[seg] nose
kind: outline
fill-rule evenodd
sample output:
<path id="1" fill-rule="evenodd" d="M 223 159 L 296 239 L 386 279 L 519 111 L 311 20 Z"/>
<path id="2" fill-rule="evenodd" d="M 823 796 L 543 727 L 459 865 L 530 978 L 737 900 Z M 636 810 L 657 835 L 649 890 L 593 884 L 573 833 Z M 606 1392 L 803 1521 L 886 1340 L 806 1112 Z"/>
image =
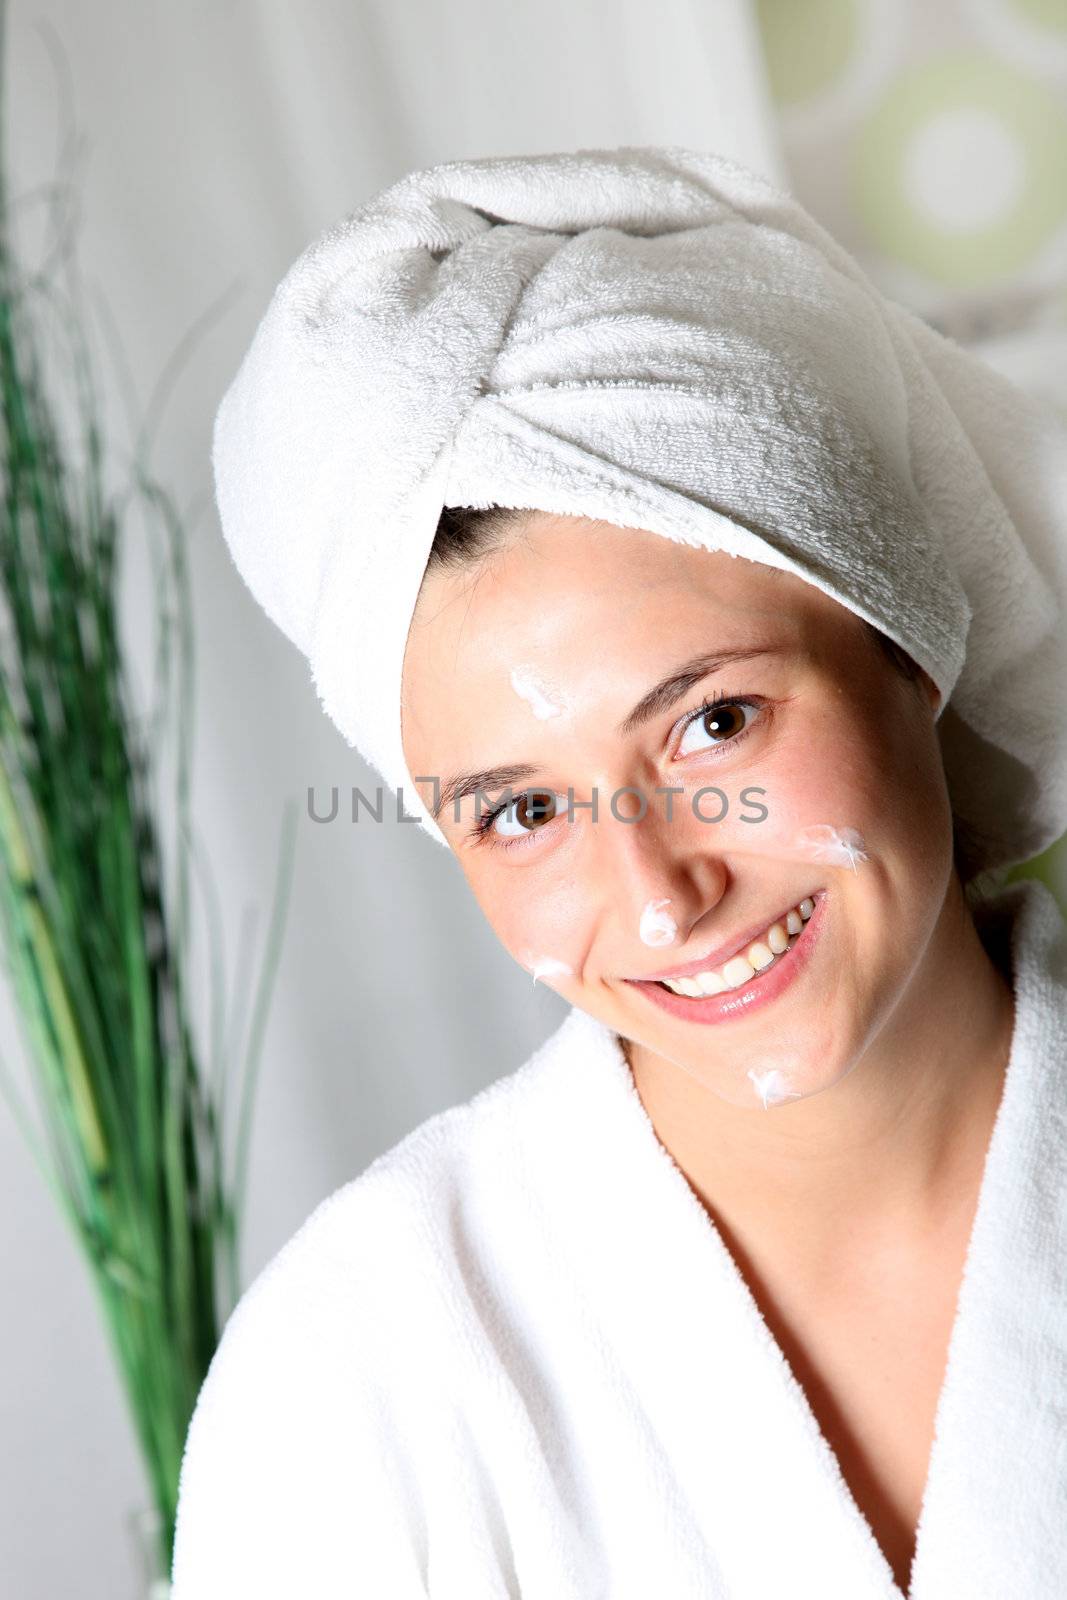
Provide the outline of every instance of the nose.
<path id="1" fill-rule="evenodd" d="M 695 924 L 721 899 L 728 881 L 728 869 L 722 853 L 706 845 L 696 849 L 686 830 L 670 823 L 660 808 L 660 797 L 652 797 L 642 815 L 640 798 L 624 792 L 592 834 L 596 835 L 600 870 L 617 923 L 620 948 L 634 951 L 651 948 L 683 949 Z"/>

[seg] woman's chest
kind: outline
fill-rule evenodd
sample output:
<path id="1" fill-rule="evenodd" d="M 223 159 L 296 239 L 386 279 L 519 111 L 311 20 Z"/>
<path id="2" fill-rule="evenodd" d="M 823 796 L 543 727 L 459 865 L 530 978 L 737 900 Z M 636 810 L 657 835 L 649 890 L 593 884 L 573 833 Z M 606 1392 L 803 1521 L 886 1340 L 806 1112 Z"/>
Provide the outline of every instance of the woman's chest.
<path id="1" fill-rule="evenodd" d="M 933 1442 L 935 1421 L 955 1318 L 965 1249 L 963 1236 L 945 1241 L 940 1248 L 893 1271 L 843 1273 L 833 1289 L 806 1295 L 784 1287 L 776 1297 L 761 1290 L 761 1309 L 831 1449 L 855 1503 L 867 1521 L 902 1591 L 906 1594 Z"/>

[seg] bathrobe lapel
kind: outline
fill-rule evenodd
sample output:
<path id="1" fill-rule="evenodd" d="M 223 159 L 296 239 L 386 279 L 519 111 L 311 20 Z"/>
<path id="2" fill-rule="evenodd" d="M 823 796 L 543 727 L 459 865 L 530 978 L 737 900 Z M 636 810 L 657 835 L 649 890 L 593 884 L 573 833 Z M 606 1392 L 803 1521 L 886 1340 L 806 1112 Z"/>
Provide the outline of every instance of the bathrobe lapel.
<path id="1" fill-rule="evenodd" d="M 584 1291 L 670 1473 L 731 1600 L 768 1600 L 768 1596 L 901 1600 L 901 1592 L 789 1365 L 713 1223 L 653 1130 L 614 1035 L 584 1013 L 573 1011 L 542 1071 L 558 1082 L 561 1111 L 552 1128 L 553 1186 L 568 1221 L 558 1246 Z M 1018 884 L 1003 892 L 1002 906 L 1017 915 L 1012 935 L 1017 1011 L 1009 1068 L 987 1159 L 940 1401 L 913 1573 L 910 1600 L 1052 1595 L 1067 1572 L 1067 956 L 1059 910 L 1042 886 Z"/>
<path id="2" fill-rule="evenodd" d="M 940 1400 L 912 1579 L 913 1600 L 934 1600 L 956 1594 L 975 1600 L 1067 1594 L 1067 939 L 1058 909 L 1044 886 L 1020 882 L 1006 892 L 1003 902 L 1016 916 L 1011 938 L 1016 1021 L 1005 1088 L 989 1150 Z"/>

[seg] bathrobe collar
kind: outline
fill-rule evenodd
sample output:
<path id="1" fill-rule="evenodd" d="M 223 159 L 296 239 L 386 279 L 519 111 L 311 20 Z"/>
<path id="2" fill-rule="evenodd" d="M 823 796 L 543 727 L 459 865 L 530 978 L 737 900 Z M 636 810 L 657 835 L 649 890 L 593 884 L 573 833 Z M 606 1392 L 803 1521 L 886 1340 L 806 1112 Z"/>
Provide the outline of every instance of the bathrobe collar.
<path id="1" fill-rule="evenodd" d="M 564 1248 L 624 1363 L 633 1371 L 649 1419 L 733 1594 L 748 1596 L 828 1594 L 899 1600 L 902 1594 L 805 1396 L 710 1217 L 653 1130 L 614 1032 L 576 1008 L 531 1065 L 566 1114 L 548 1128 L 556 1200 L 565 1207 L 569 1232 Z M 1067 1564 L 1067 927 L 1049 890 L 1031 879 L 1010 885 L 985 909 L 984 923 L 1009 951 L 1016 1008 L 1009 1062 L 981 1183 L 939 1402 L 910 1586 L 909 1600 L 1003 1600 L 1004 1595 L 1051 1595 Z"/>

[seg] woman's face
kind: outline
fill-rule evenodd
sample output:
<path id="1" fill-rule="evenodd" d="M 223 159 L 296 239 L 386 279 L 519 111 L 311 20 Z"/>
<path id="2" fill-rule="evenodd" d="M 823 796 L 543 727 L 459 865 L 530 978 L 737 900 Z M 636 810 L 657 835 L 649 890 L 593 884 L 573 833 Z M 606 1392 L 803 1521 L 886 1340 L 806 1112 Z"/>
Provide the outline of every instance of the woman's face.
<path id="1" fill-rule="evenodd" d="M 521 530 L 483 564 L 427 577 L 409 636 L 404 667 L 404 748 L 409 771 L 440 781 L 439 822 L 484 913 L 505 947 L 523 967 L 629 1040 L 680 1066 L 730 1104 L 759 1108 L 823 1091 L 848 1073 L 900 1002 L 943 907 L 952 868 L 951 814 L 934 723 L 936 691 L 924 674 L 919 688 L 899 676 L 855 615 L 800 578 L 726 554 L 688 548 L 651 533 L 533 512 Z M 699 993 L 672 994 L 661 980 L 680 972 Z M 480 793 L 451 794 L 480 775 Z"/>

